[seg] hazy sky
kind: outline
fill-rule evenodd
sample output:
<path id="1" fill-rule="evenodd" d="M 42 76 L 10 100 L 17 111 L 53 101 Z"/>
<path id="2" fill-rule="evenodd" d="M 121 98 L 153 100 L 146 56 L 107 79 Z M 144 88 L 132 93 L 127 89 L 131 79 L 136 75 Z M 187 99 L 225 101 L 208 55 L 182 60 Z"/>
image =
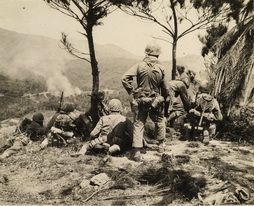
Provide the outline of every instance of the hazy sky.
<path id="1" fill-rule="evenodd" d="M 42 0 L 0 0 L 0 28 L 1 28 L 27 34 L 35 34 L 49 37 L 60 40 L 62 31 L 69 34 L 69 38 L 78 39 L 83 37 L 76 31 L 82 31 L 81 26 L 73 19 L 68 17 L 57 11 L 52 9 Z M 147 43 L 153 40 L 152 36 L 158 36 L 162 34 L 160 28 L 156 24 L 146 23 L 134 17 L 126 15 L 119 11 L 115 11 L 103 20 L 104 25 L 96 27 L 94 31 L 94 39 L 97 44 L 114 44 L 121 47 L 126 50 L 140 56 L 144 55 L 144 49 Z M 200 54 L 201 44 L 197 37 L 197 33 L 193 33 L 185 37 L 179 41 L 177 55 L 182 56 L 190 54 Z M 163 53 L 161 56 L 162 59 L 167 59 L 171 60 L 171 44 L 161 41 L 159 42 L 162 46 Z"/>

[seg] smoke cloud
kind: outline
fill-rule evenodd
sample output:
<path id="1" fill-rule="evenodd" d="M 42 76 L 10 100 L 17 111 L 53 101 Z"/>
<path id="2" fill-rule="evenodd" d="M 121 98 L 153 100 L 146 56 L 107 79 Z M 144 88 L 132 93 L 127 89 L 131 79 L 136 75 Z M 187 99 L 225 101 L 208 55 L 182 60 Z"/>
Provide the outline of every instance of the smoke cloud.
<path id="1" fill-rule="evenodd" d="M 6 74 L 12 78 L 17 79 L 21 79 L 32 78 L 35 76 L 39 77 L 44 79 L 46 83 L 48 92 L 52 93 L 53 94 L 59 94 L 59 92 L 64 91 L 65 95 L 68 96 L 73 95 L 77 95 L 81 93 L 81 90 L 78 88 L 73 86 L 68 79 L 63 73 L 64 68 L 64 63 L 62 63 L 58 61 L 44 61 L 33 59 L 28 59 L 24 60 L 14 60 L 11 65 L 8 65 L 8 69 L 3 70 L 4 74 Z M 7 66 L 3 67 L 7 68 Z"/>
<path id="2" fill-rule="evenodd" d="M 52 93 L 56 94 L 60 92 L 58 91 L 64 91 L 65 95 L 67 96 L 81 94 L 81 90 L 79 88 L 75 87 L 73 87 L 69 81 L 66 76 L 63 75 L 61 71 L 55 70 L 47 79 L 46 77 L 46 82 L 48 89 L 49 92 Z"/>

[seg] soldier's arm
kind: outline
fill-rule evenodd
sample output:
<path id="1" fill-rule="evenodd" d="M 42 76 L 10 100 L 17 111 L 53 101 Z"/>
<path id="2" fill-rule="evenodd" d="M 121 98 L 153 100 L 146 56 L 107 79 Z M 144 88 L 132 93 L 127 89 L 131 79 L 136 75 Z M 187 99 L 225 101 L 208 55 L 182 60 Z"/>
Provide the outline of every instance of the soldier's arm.
<path id="1" fill-rule="evenodd" d="M 98 137 L 101 131 L 103 124 L 102 118 L 101 117 L 95 127 L 90 134 L 91 139 L 92 138 L 94 138 Z"/>
<path id="2" fill-rule="evenodd" d="M 217 121 L 218 120 L 222 120 L 223 118 L 219 105 L 218 101 L 216 99 L 214 102 L 214 105 L 215 103 L 213 113 Z"/>
<path id="3" fill-rule="evenodd" d="M 122 83 L 124 87 L 128 93 L 129 94 L 131 94 L 134 89 L 132 85 L 133 81 L 133 76 L 134 78 L 137 74 L 138 64 L 136 64 L 130 68 L 122 77 Z"/>
<path id="4" fill-rule="evenodd" d="M 187 88 L 183 82 L 179 88 L 180 97 L 184 106 L 185 111 L 189 111 L 190 105 L 190 99 L 188 95 Z"/>
<path id="5" fill-rule="evenodd" d="M 163 76 L 164 76 L 163 80 L 161 84 L 161 95 L 166 99 L 164 100 L 169 100 L 168 98 L 170 94 L 171 90 L 170 89 L 169 83 L 170 81 L 169 74 L 170 73 L 166 72 L 164 67 L 161 67 L 162 73 L 163 71 Z"/>

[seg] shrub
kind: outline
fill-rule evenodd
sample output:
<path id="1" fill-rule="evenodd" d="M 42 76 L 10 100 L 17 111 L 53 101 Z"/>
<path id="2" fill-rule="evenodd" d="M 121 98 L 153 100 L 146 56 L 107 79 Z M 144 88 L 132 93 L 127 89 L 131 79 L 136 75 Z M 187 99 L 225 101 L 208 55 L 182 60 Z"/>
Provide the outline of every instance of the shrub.
<path id="1" fill-rule="evenodd" d="M 220 123 L 219 122 L 218 128 L 220 132 L 218 136 L 218 138 L 225 140 L 243 143 L 249 143 L 254 144 L 253 133 L 254 135 L 254 112 L 252 109 L 245 107 L 246 108 L 240 107 L 234 107 L 229 116 L 225 116 L 224 120 Z"/>

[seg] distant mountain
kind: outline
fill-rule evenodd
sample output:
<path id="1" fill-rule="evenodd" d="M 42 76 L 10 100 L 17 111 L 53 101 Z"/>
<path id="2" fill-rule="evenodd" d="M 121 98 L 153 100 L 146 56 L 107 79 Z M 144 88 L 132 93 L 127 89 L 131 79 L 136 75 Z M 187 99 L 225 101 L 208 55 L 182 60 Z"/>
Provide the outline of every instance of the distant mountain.
<path id="1" fill-rule="evenodd" d="M 106 44 L 102 45 L 96 44 L 95 45 L 96 56 L 98 60 L 112 58 L 119 58 L 134 59 L 138 59 L 143 58 L 138 56 L 137 56 L 123 49 L 118 46 L 111 44 Z M 85 40 L 81 41 L 73 40 L 70 39 L 70 43 L 76 48 L 83 51 L 88 51 L 88 48 L 87 43 Z"/>
<path id="2" fill-rule="evenodd" d="M 37 71 L 40 70 L 43 72 L 54 69 L 61 69 L 65 63 L 75 58 L 67 53 L 63 48 L 60 42 L 54 39 L 49 38 L 37 35 L 22 34 L 10 31 L 4 29 L 0 29 L 0 54 L 1 52 L 0 61 L 0 71 L 15 71 L 13 74 L 17 73 L 17 70 L 31 70 L 36 71 L 41 74 L 42 73 Z M 136 56 L 114 45 L 95 45 L 96 53 L 98 59 L 109 58 L 113 57 L 118 58 L 137 58 Z M 86 42 L 76 41 L 77 45 L 81 45 L 84 52 L 88 52 Z"/>
<path id="3" fill-rule="evenodd" d="M 112 57 L 110 58 L 100 59 L 98 66 L 99 66 L 100 76 L 100 87 L 103 89 L 107 88 L 108 89 L 117 89 L 122 88 L 121 79 L 122 75 L 132 66 L 142 60 L 142 58 L 138 59 L 134 59 L 118 58 Z M 91 69 L 90 65 L 86 62 L 79 60 L 71 60 L 65 65 L 65 69 L 64 73 L 68 78 L 71 84 L 76 87 L 80 88 L 82 90 L 90 90 L 92 81 Z M 203 63 L 203 58 L 196 55 L 193 55 L 184 57 L 177 59 L 178 65 L 182 65 L 191 70 L 195 72 L 198 80 L 201 80 L 204 76 L 205 67 Z M 165 66 L 166 71 L 171 78 L 171 72 L 172 68 L 171 61 L 164 61 L 160 62 Z"/>
<path id="4" fill-rule="evenodd" d="M 57 40 L 41 36 L 35 35 L 22 34 L 11 31 L 0 29 L 0 54 L 0 72 L 7 74 L 14 78 L 34 78 L 36 76 L 41 77 L 46 83 L 50 92 L 57 91 L 68 90 L 67 94 L 70 94 L 79 90 L 91 89 L 91 68 L 88 63 L 79 59 L 75 59 L 63 49 L 61 47 L 61 43 Z M 115 45 L 108 44 L 106 45 L 99 45 L 95 44 L 96 55 L 100 71 L 100 82 L 101 88 L 108 88 L 110 89 L 121 88 L 121 83 L 120 81 L 122 74 L 134 64 L 141 60 L 144 57 L 139 57 Z M 183 65 L 190 69 L 195 71 L 198 73 L 204 70 L 203 60 L 201 56 L 192 55 L 176 59 L 179 65 Z M 84 41 L 73 41 L 74 48 L 77 45 L 82 47 L 86 53 L 87 43 Z M 171 74 L 171 61 L 163 62 L 169 74 Z"/>

